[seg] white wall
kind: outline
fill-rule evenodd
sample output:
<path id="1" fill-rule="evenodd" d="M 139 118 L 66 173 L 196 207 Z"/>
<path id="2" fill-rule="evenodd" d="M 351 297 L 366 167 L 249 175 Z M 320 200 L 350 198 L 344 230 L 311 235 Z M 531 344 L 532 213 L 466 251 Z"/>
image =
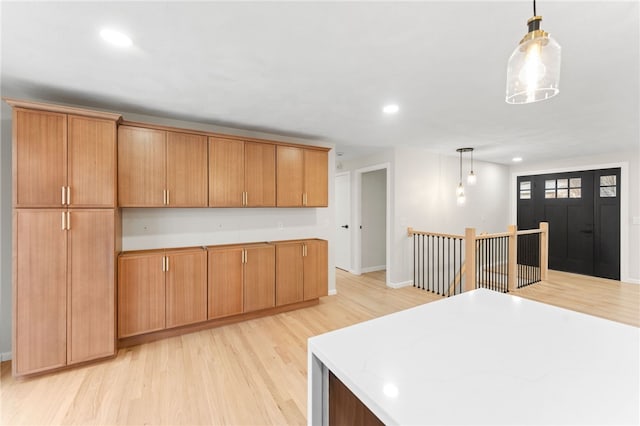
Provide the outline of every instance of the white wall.
<path id="1" fill-rule="evenodd" d="M 362 227 L 361 231 L 362 244 L 361 253 L 362 259 L 361 268 L 363 272 L 368 272 L 378 270 L 382 270 L 386 268 L 386 204 L 387 198 L 386 189 L 387 171 L 385 169 L 362 173 L 361 192 L 361 223 Z"/>
<path id="2" fill-rule="evenodd" d="M 1 101 L 0 142 L 0 361 L 10 359 L 11 347 L 11 332 L 12 316 L 11 312 L 12 296 L 11 271 L 12 229 L 12 210 L 11 135 L 11 108 Z"/>
<path id="3" fill-rule="evenodd" d="M 640 233 L 640 143 L 638 149 L 627 152 L 614 152 L 597 156 L 589 156 L 513 166 L 511 168 L 510 199 L 510 217 L 515 220 L 517 211 L 516 188 L 516 178 L 521 175 L 550 173 L 567 171 L 586 170 L 620 167 L 621 171 L 620 193 L 621 209 L 621 281 L 640 284 Z"/>
<path id="4" fill-rule="evenodd" d="M 329 153 L 329 208 L 274 209 L 256 208 L 147 209 L 123 209 L 123 250 L 130 250 L 208 245 L 227 243 L 267 241 L 304 238 L 321 238 L 329 241 L 329 294 L 335 293 L 335 274 L 333 241 L 335 237 L 335 215 L 333 210 L 335 155 L 333 149 Z M 0 354 L 10 355 L 11 349 L 11 203 L 11 108 L 2 102 L 2 127 L 0 184 L 2 188 L 0 216 L 0 322 Z M 332 147 L 330 143 L 318 141 L 306 141 L 302 139 L 181 121 L 124 113 L 124 119 L 132 121 L 139 121 L 191 129 L 216 132 L 313 145 Z"/>
<path id="5" fill-rule="evenodd" d="M 509 224 L 509 167 L 492 163 L 474 161 L 474 170 L 478 177 L 478 183 L 472 187 L 466 187 L 466 204 L 461 207 L 456 204 L 455 190 L 459 180 L 459 158 L 455 152 L 439 153 L 413 147 L 402 147 L 389 150 L 375 156 L 344 162 L 341 171 L 352 171 L 389 162 L 388 177 L 390 184 L 390 220 L 391 228 L 389 234 L 390 260 L 387 265 L 388 285 L 395 287 L 411 284 L 412 274 L 412 248 L 411 241 L 407 236 L 407 226 L 419 230 L 458 234 L 464 234 L 465 227 L 475 227 L 478 232 L 499 232 L 506 231 Z M 352 173 L 352 198 L 357 198 L 357 173 Z M 468 173 L 469 161 L 465 156 L 463 174 Z M 357 235 L 353 232 L 353 244 L 357 244 Z"/>
<path id="6" fill-rule="evenodd" d="M 509 199 L 509 168 L 503 165 L 474 161 L 474 170 L 477 176 L 477 184 L 471 187 L 466 185 L 466 174 L 469 170 L 468 158 L 464 156 L 463 171 L 466 199 L 465 206 L 458 206 L 456 202 L 455 190 L 459 181 L 459 157 L 454 153 L 439 154 L 415 148 L 398 148 L 395 153 L 394 212 L 392 235 L 392 247 L 397 247 L 392 252 L 392 281 L 398 285 L 409 284 L 412 278 L 412 248 L 411 241 L 407 236 L 407 226 L 419 230 L 463 235 L 466 227 L 474 227 L 479 232 L 505 232 L 509 223 L 508 203 Z"/>

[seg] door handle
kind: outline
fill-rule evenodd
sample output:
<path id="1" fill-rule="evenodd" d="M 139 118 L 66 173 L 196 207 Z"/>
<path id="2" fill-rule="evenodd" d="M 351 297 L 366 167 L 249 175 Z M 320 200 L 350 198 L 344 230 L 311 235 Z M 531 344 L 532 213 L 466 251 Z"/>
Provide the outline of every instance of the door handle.
<path id="1" fill-rule="evenodd" d="M 350 228 L 349 227 L 348 223 L 347 225 L 342 225 L 341 227 L 346 229 Z"/>

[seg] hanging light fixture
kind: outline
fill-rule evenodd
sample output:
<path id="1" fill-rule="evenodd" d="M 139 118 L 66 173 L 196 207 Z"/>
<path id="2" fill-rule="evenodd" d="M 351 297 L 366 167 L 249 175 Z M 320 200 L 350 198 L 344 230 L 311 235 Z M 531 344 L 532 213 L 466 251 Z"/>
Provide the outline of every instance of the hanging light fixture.
<path id="1" fill-rule="evenodd" d="M 461 206 L 465 204 L 465 197 L 464 188 L 462 182 L 462 153 L 468 148 L 460 148 L 455 151 L 459 152 L 460 161 L 460 165 L 459 170 L 460 178 L 459 183 L 456 189 L 457 205 Z"/>
<path id="2" fill-rule="evenodd" d="M 561 47 L 548 33 L 539 28 L 542 17 L 536 14 L 536 2 L 533 0 L 533 17 L 527 21 L 528 32 L 522 39 L 512 54 L 509 59 L 507 71 L 506 102 L 510 104 L 525 104 L 549 99 L 559 93 L 559 86 L 561 55 Z"/>
<path id="3" fill-rule="evenodd" d="M 469 174 L 467 176 L 467 183 L 470 185 L 475 185 L 477 181 L 477 177 L 473 169 L 473 148 L 468 148 L 466 149 L 470 151 L 471 161 L 471 166 Z"/>

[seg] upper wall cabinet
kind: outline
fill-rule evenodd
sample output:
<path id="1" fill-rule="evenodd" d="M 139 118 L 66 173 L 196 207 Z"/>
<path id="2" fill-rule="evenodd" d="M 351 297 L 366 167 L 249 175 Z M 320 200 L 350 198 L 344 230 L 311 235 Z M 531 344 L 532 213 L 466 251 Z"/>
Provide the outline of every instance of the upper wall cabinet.
<path id="1" fill-rule="evenodd" d="M 247 142 L 239 140 L 214 137 L 209 137 L 209 207 L 274 207 L 276 203 L 276 150 L 275 145 L 264 143 Z"/>
<path id="2" fill-rule="evenodd" d="M 277 146 L 277 207 L 328 207 L 328 155 L 327 151 L 286 146 Z"/>
<path id="3" fill-rule="evenodd" d="M 118 161 L 119 205 L 123 207 L 207 207 L 207 141 L 205 136 L 123 125 L 118 128 Z"/>
<path id="4" fill-rule="evenodd" d="M 15 174 L 13 196 L 14 206 L 19 208 L 32 207 L 116 207 L 116 119 L 106 119 L 39 110 L 25 109 L 17 107 L 13 111 L 13 138 L 14 142 L 13 167 Z"/>

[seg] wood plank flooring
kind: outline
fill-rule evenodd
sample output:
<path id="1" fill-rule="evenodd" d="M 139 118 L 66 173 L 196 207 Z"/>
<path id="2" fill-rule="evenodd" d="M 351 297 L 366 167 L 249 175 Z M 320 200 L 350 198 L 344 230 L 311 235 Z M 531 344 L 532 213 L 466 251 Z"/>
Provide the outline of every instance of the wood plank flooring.
<path id="1" fill-rule="evenodd" d="M 74 424 L 79 425 L 294 425 L 306 423 L 306 341 L 308 337 L 441 298 L 436 295 L 410 287 L 395 290 L 384 287 L 384 272 L 371 273 L 358 277 L 337 270 L 337 296 L 323 298 L 318 306 L 190 334 L 120 350 L 115 359 L 98 364 L 16 382 L 12 377 L 10 362 L 2 362 L 0 374 L 0 425 Z M 640 326 L 640 286 L 550 272 L 550 280 L 518 291 L 521 296 Z"/>

